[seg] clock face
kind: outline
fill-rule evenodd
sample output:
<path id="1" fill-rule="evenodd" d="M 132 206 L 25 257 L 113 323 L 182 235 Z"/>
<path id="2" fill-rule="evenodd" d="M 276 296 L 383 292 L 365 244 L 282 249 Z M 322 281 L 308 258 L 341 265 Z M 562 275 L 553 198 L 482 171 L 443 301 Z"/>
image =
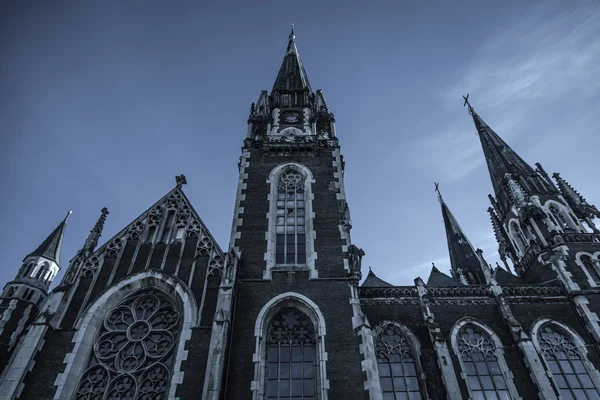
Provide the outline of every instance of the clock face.
<path id="1" fill-rule="evenodd" d="M 285 122 L 288 123 L 296 123 L 299 121 L 299 117 L 298 114 L 294 113 L 289 113 L 291 114 L 286 114 L 284 117 Z"/>

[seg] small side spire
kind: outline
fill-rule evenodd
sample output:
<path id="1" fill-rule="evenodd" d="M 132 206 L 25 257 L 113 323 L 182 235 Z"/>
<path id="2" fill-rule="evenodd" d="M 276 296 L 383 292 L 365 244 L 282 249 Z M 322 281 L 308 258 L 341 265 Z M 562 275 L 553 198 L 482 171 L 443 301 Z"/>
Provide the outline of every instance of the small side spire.
<path id="1" fill-rule="evenodd" d="M 552 176 L 557 182 L 558 188 L 567 201 L 569 205 L 573 210 L 577 216 L 579 218 L 585 221 L 594 232 L 598 232 L 598 230 L 593 222 L 594 217 L 600 218 L 600 212 L 595 205 L 590 205 L 580 193 L 557 173 L 555 172 Z"/>
<path id="2" fill-rule="evenodd" d="M 93 253 L 96 247 L 101 236 L 103 230 L 104 224 L 109 213 L 108 209 L 105 207 L 101 209 L 101 214 L 85 242 L 84 246 L 82 250 L 86 258 Z"/>
<path id="3" fill-rule="evenodd" d="M 55 229 L 42 243 L 35 251 L 27 255 L 25 258 L 32 256 L 39 256 L 43 257 L 60 265 L 60 254 L 67 220 L 70 215 L 73 211 L 68 211 L 68 212 L 64 219 Z"/>
<path id="4" fill-rule="evenodd" d="M 440 202 L 446 233 L 451 265 L 452 277 L 457 280 L 465 280 L 460 277 L 464 277 L 469 284 L 486 284 L 486 276 L 483 269 L 482 260 L 475 250 L 462 230 L 456 219 L 450 211 L 439 190 L 439 184 L 435 183 L 435 190 L 438 194 L 438 201 Z"/>

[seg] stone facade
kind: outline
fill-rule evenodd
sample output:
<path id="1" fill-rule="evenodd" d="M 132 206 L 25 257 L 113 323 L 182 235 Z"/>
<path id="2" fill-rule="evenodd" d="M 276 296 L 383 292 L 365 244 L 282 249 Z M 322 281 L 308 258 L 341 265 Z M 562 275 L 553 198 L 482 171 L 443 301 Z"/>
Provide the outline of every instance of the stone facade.
<path id="1" fill-rule="evenodd" d="M 600 213 L 556 173 L 554 184 L 539 164 L 533 170 L 469 107 L 487 160 L 495 191 L 489 211 L 504 267 L 490 268 L 480 250 L 474 248 L 439 193 L 452 264 L 451 277 L 433 267 L 428 281 L 416 277 L 413 286 L 395 286 L 376 277 L 372 270 L 361 284 L 363 251 L 351 242 L 352 223 L 344 189 L 344 164 L 333 115 L 321 90 L 312 91 L 291 33 L 285 57 L 271 94 L 263 90 L 251 110 L 241 156 L 230 243 L 225 251 L 218 245 L 183 192 L 186 176 L 176 177 L 176 187 L 100 247 L 96 247 L 108 211 L 103 209 L 100 219 L 66 269 L 63 279 L 49 292 L 50 283 L 60 268 L 60 247 L 66 220 L 24 262 L 15 279 L 7 283 L 0 299 L 0 399 L 292 399 L 535 399 L 600 398 L 600 235 L 592 220 Z"/>

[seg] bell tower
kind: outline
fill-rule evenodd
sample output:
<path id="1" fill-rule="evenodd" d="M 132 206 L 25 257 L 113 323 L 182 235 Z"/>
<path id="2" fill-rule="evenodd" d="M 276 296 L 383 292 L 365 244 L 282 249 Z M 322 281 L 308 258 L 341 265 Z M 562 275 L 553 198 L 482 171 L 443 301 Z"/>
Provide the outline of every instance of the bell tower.
<path id="1" fill-rule="evenodd" d="M 293 27 L 282 63 L 270 94 L 264 89 L 250 108 L 247 133 L 239 163 L 239 175 L 230 246 L 240 257 L 231 326 L 232 330 L 223 388 L 227 398 L 261 398 L 278 395 L 293 398 L 351 398 L 364 391 L 359 348 L 360 340 L 353 332 L 353 288 L 360 278 L 360 258 L 364 253 L 350 242 L 351 219 L 344 188 L 344 163 L 336 133 L 334 117 L 321 90 L 313 91 L 296 45 Z M 276 342 L 281 355 L 288 349 L 273 328 L 284 320 L 291 322 L 287 329 L 297 332 L 293 320 L 307 329 L 301 345 L 311 347 L 301 358 L 292 345 L 292 354 L 277 356 L 272 353 Z"/>

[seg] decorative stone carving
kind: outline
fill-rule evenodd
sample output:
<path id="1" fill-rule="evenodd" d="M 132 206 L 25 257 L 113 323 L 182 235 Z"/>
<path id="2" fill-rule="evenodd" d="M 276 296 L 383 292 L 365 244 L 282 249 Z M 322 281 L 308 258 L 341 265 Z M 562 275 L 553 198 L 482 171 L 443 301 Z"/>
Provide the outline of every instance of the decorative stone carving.
<path id="1" fill-rule="evenodd" d="M 188 226 L 187 231 L 186 237 L 189 239 L 195 239 L 199 237 L 204 236 L 200 222 L 194 218 L 195 219 L 192 219 Z"/>
<path id="2" fill-rule="evenodd" d="M 111 258 L 117 258 L 123 246 L 124 240 L 121 238 L 115 238 L 108 246 L 106 252 L 106 257 Z"/>
<path id="3" fill-rule="evenodd" d="M 80 279 L 92 279 L 95 275 L 99 267 L 99 263 L 100 263 L 99 259 L 96 257 L 92 257 L 84 263 L 79 276 Z"/>
<path id="4" fill-rule="evenodd" d="M 181 188 L 183 184 L 184 185 L 187 184 L 187 180 L 185 176 L 186 175 L 181 174 L 181 175 L 175 177 L 176 181 L 176 186 L 177 188 Z"/>
<path id="5" fill-rule="evenodd" d="M 361 271 L 361 267 L 362 257 L 366 254 L 363 250 L 354 245 L 350 245 L 348 249 L 348 257 L 350 270 L 350 274 L 354 281 L 358 282 L 362 277 Z"/>
<path id="6" fill-rule="evenodd" d="M 202 257 L 209 256 L 211 253 L 214 246 L 211 240 L 208 236 L 203 236 L 199 241 L 197 245 L 195 258 L 196 257 L 200 256 Z"/>
<path id="7" fill-rule="evenodd" d="M 136 221 L 129 229 L 129 230 L 127 234 L 127 238 L 132 240 L 136 240 L 140 239 L 141 236 L 144 229 L 144 221 Z"/>
<path id="8" fill-rule="evenodd" d="M 148 218 L 148 226 L 153 226 L 157 227 L 160 223 L 162 216 L 163 212 L 163 208 L 159 205 L 158 205 L 149 213 Z"/>

